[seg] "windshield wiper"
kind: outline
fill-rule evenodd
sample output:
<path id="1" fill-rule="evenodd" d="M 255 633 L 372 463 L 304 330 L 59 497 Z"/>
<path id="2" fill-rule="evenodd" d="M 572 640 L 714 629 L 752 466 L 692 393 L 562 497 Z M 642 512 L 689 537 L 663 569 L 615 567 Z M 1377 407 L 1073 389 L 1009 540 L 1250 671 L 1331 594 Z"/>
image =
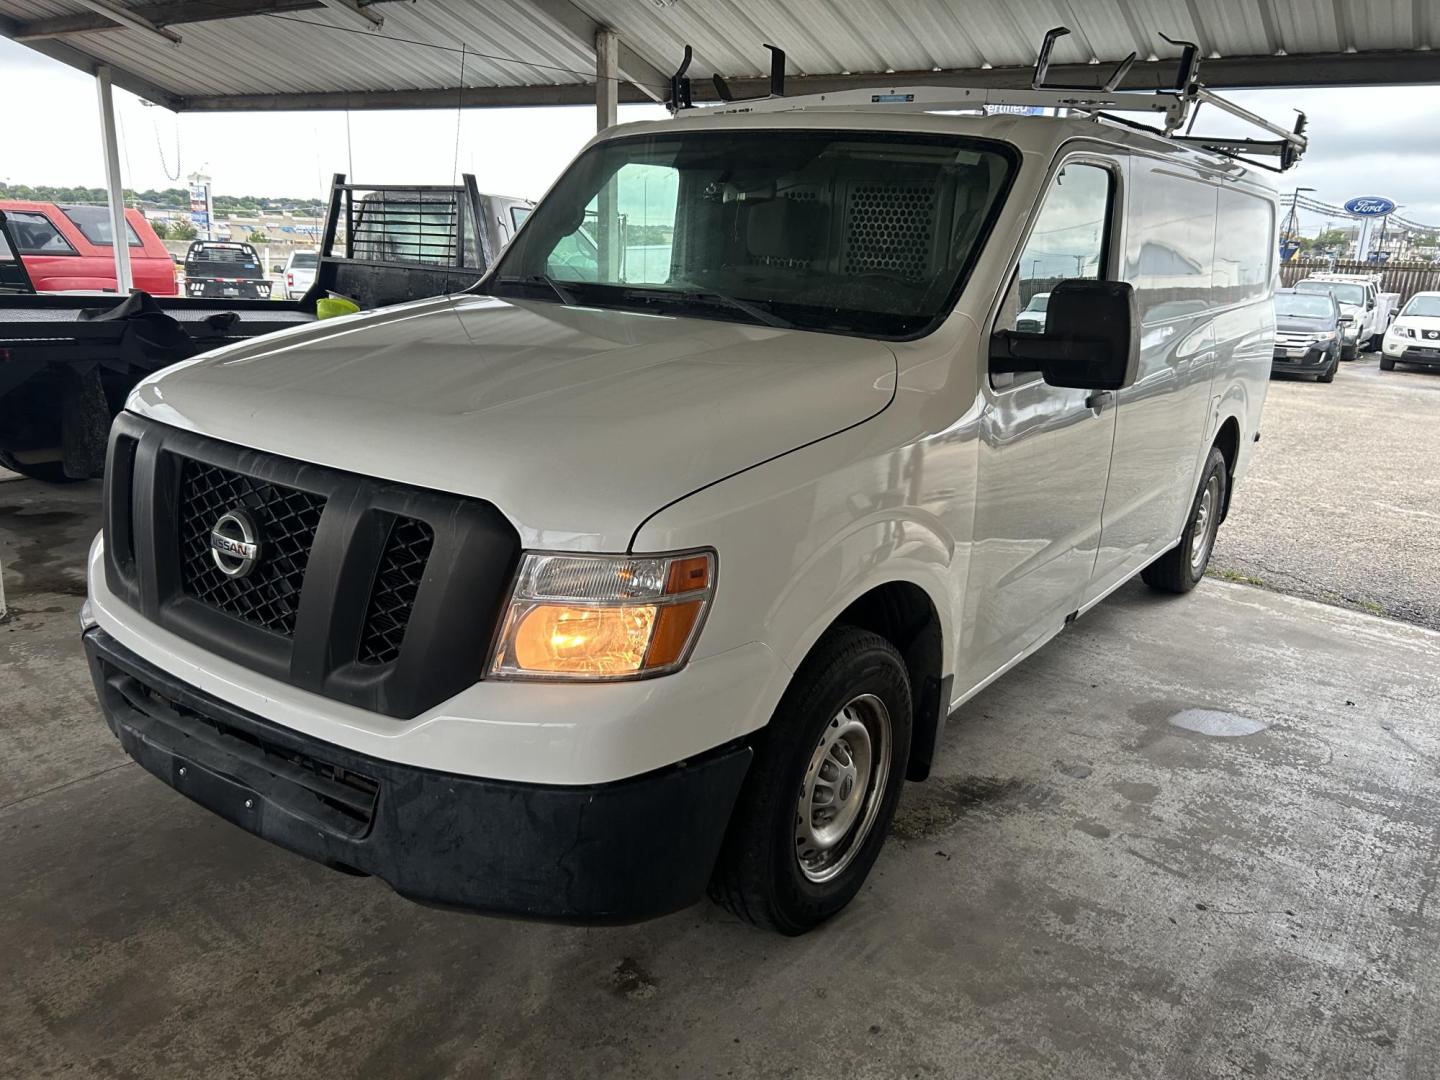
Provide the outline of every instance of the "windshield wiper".
<path id="1" fill-rule="evenodd" d="M 578 303 L 575 294 L 570 290 L 560 285 L 557 281 L 547 274 L 537 274 L 527 277 L 502 277 L 498 279 L 501 284 L 544 284 L 552 290 L 564 305 L 573 306 Z"/>
<path id="2" fill-rule="evenodd" d="M 766 325 L 783 329 L 796 329 L 795 324 L 767 310 L 758 304 L 710 289 L 682 288 L 677 294 L 678 299 L 691 302 L 710 303 L 717 303 L 743 313 Z"/>

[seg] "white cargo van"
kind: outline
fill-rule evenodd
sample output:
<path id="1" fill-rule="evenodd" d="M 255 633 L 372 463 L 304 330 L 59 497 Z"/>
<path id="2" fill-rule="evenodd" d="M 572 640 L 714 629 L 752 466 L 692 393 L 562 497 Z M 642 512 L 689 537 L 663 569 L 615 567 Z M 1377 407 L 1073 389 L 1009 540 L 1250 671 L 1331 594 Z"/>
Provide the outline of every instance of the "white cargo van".
<path id="1" fill-rule="evenodd" d="M 251 832 L 334 867 L 380 876 L 407 897 L 471 909 L 577 921 L 622 921 L 660 915 L 710 892 L 740 916 L 794 934 L 814 926 L 853 898 L 878 855 L 904 782 L 926 777 L 947 716 L 1134 575 L 1171 594 L 1197 583 L 1257 435 L 1271 362 L 1276 214 L 1271 184 L 1237 162 L 1234 141 L 1214 149 L 1095 118 L 935 114 L 1043 94 L 889 88 L 880 91 L 742 103 L 604 131 L 578 156 L 476 290 L 270 335 L 173 368 L 137 388 L 111 437 L 105 530 L 92 549 L 85 641 L 106 719 L 130 755 L 177 790 Z M 1175 130 L 1196 88 L 1164 95 L 1064 95 L 1070 109 L 1151 109 Z M 1016 332 L 1016 316 L 1046 292 L 1043 330 Z M 1291 156 L 1304 140 L 1287 132 L 1276 145 Z"/>

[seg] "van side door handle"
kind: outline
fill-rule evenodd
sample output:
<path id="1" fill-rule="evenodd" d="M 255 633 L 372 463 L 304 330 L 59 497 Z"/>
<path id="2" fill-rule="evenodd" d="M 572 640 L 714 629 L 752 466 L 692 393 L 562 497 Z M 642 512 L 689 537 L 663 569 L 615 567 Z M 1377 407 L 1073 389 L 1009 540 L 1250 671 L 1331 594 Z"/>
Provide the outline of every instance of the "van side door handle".
<path id="1" fill-rule="evenodd" d="M 1087 396 L 1085 400 L 1086 407 L 1098 415 L 1102 412 L 1107 405 L 1113 402 L 1115 395 L 1112 390 L 1098 390 Z"/>

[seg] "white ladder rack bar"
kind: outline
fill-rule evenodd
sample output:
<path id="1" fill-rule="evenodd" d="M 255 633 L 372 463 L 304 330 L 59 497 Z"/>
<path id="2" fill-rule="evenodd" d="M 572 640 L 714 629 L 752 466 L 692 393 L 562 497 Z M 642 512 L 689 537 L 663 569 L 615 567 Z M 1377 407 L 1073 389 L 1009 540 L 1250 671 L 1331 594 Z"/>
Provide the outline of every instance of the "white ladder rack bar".
<path id="1" fill-rule="evenodd" d="M 1177 91 L 1117 91 L 1061 89 L 1032 90 L 935 86 L 882 86 L 787 97 L 769 97 L 740 100 L 702 109 L 705 115 L 769 112 L 835 110 L 875 107 L 909 111 L 971 110 L 996 105 L 1074 109 L 1087 112 L 1135 112 L 1166 115 L 1167 121 L 1182 124 L 1188 108 L 1187 99 Z"/>

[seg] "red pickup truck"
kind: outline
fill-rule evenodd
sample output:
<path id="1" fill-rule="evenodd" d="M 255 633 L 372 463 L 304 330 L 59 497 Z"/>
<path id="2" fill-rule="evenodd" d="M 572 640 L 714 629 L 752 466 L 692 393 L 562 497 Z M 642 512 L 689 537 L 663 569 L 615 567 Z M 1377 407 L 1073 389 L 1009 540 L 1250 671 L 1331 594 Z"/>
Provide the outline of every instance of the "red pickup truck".
<path id="1" fill-rule="evenodd" d="M 37 292 L 117 291 L 109 210 L 105 206 L 71 205 L 0 199 L 0 211 L 4 211 L 20 256 Z M 133 285 L 153 295 L 170 296 L 178 294 L 175 262 L 138 209 L 125 209 Z"/>

